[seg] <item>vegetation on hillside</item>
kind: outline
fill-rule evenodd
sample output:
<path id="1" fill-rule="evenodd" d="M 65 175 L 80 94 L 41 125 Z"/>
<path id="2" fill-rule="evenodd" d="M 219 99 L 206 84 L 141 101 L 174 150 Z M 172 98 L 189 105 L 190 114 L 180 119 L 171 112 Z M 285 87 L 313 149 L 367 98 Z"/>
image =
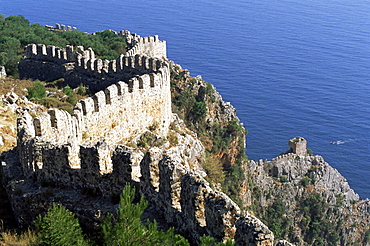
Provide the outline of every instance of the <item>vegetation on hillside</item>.
<path id="1" fill-rule="evenodd" d="M 24 47 L 29 44 L 33 43 L 37 44 L 54 45 L 63 48 L 67 45 L 80 46 L 84 46 L 86 49 L 90 47 L 94 50 L 95 54 L 102 59 L 106 59 L 110 60 L 115 59 L 121 54 L 126 52 L 127 44 L 125 38 L 118 36 L 113 32 L 109 30 L 105 30 L 92 35 L 77 30 L 69 31 L 57 31 L 51 32 L 48 28 L 44 27 L 39 24 L 30 24 L 30 22 L 22 16 L 10 16 L 6 17 L 0 14 L 0 66 L 5 66 L 8 75 L 17 76 L 18 74 L 18 70 L 17 63 L 24 57 Z"/>
<path id="2" fill-rule="evenodd" d="M 116 216 L 110 215 L 105 218 L 101 226 L 101 233 L 90 240 L 84 234 L 75 215 L 62 205 L 54 204 L 51 206 L 45 215 L 39 215 L 35 221 L 34 228 L 19 235 L 15 233 L 4 232 L 0 234 L 0 245 L 23 245 L 46 246 L 64 246 L 75 245 L 79 246 L 90 245 L 103 245 L 116 246 L 121 245 L 132 246 L 143 245 L 152 246 L 156 245 L 189 246 L 188 240 L 182 236 L 174 233 L 174 228 L 164 231 L 158 230 L 156 221 L 143 223 L 141 218 L 144 210 L 147 206 L 147 202 L 142 196 L 138 202 L 134 203 L 135 193 L 135 189 L 128 185 L 126 185 L 120 197 L 120 202 Z M 202 236 L 200 246 L 231 246 L 235 244 L 230 240 L 217 243 L 214 238 L 207 236 Z"/>
<path id="3" fill-rule="evenodd" d="M 210 112 L 213 110 L 221 110 L 214 106 L 220 104 L 220 99 L 216 98 L 214 89 L 211 84 L 187 75 L 187 71 L 183 70 L 176 66 L 171 67 L 171 84 L 172 108 L 173 112 L 178 114 L 184 121 L 187 127 L 196 133 L 206 148 L 206 152 L 204 168 L 207 173 L 209 181 L 214 184 L 221 184 L 223 191 L 235 201 L 240 204 L 239 192 L 241 183 L 245 179 L 242 167 L 243 162 L 247 160 L 245 145 L 245 137 L 247 132 L 239 122 L 237 118 L 227 121 L 215 119 L 211 116 L 216 112 Z"/>
<path id="4" fill-rule="evenodd" d="M 51 82 L 41 82 L 37 80 L 30 86 L 26 88 L 28 92 L 27 97 L 30 101 L 40 104 L 48 108 L 56 108 L 67 111 L 68 113 L 72 114 L 74 105 L 78 102 L 77 101 L 87 97 L 86 87 L 81 85 L 73 90 L 69 85 L 61 86 L 63 83 L 63 79 Z"/>
<path id="5" fill-rule="evenodd" d="M 351 201 L 351 205 L 345 205 L 345 195 L 342 193 L 335 194 L 335 205 L 328 202 L 321 187 L 315 187 L 315 180 L 305 176 L 300 181 L 295 183 L 277 178 L 271 178 L 275 181 L 273 186 L 267 185 L 264 187 L 254 185 L 252 181 L 249 181 L 249 189 L 253 198 L 251 208 L 256 216 L 264 223 L 265 223 L 274 234 L 276 239 L 285 239 L 292 243 L 299 245 L 303 243 L 310 245 L 336 245 L 343 244 L 343 237 L 354 241 L 352 245 L 366 245 L 367 238 L 366 234 L 370 229 L 366 222 L 366 217 L 362 218 L 357 217 L 361 212 L 360 207 L 357 201 Z M 290 194 L 291 189 L 300 190 L 295 194 Z M 356 237 L 352 235 L 356 233 Z"/>

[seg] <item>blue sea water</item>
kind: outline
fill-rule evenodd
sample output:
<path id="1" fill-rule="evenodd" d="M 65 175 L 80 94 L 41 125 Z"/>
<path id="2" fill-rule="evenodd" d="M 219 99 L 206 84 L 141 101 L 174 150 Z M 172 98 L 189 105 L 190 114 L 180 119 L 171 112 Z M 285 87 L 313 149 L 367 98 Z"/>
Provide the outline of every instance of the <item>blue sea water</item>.
<path id="1" fill-rule="evenodd" d="M 343 0 L 237 0 L 233 1 L 219 0 L 178 1 L 172 0 L 159 0 L 133 1 L 111 0 L 102 1 L 42 0 L 35 1 L 17 0 L 0 0 L 0 13 L 6 15 L 23 15 L 33 23 L 53 25 L 57 23 L 75 26 L 81 31 L 92 32 L 108 29 L 119 30 L 129 30 L 143 36 L 159 34 L 160 39 L 167 41 L 168 58 L 188 69 L 194 77 L 199 74 L 207 81 L 213 83 L 226 101 L 230 101 L 237 110 L 237 114 L 249 132 L 247 140 L 247 153 L 250 159 L 270 159 L 288 149 L 287 142 L 291 137 L 302 136 L 308 140 L 308 146 L 316 154 L 320 154 L 347 179 L 353 189 L 363 198 L 370 198 L 370 35 L 370 1 L 366 0 L 349 1 Z M 329 143 L 340 139 L 344 144 L 334 145 Z"/>

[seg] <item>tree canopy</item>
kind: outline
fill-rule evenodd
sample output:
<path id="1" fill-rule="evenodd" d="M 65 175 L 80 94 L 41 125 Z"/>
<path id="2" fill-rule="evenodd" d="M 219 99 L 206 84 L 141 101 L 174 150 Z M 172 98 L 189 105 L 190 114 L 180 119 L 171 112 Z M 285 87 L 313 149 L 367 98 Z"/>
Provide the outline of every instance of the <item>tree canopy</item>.
<path id="1" fill-rule="evenodd" d="M 98 32 L 94 35 L 89 34 L 77 30 L 69 31 L 51 31 L 47 28 L 42 26 L 38 23 L 34 24 L 30 24 L 29 20 L 20 15 L 16 16 L 10 16 L 6 17 L 0 14 L 0 66 L 5 66 L 7 74 L 15 76 L 18 74 L 18 69 L 17 65 L 20 60 L 23 59 L 24 49 L 25 46 L 32 43 L 58 46 L 62 48 L 67 45 L 90 47 L 94 50 L 95 54 L 102 59 L 106 59 L 110 60 L 115 59 L 121 54 L 126 52 L 126 39 L 115 34 L 115 32 L 108 30 Z"/>

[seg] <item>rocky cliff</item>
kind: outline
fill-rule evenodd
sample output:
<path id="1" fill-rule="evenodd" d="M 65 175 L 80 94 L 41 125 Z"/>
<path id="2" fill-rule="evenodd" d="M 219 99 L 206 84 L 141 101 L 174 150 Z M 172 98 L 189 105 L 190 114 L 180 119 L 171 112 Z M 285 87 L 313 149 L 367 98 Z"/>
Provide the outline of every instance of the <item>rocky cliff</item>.
<path id="1" fill-rule="evenodd" d="M 69 168 L 63 160 L 58 158 L 65 149 L 59 148 L 58 155 L 48 156 L 47 149 L 43 149 L 43 159 L 54 158 L 54 167 L 43 166 L 44 172 L 38 177 L 23 176 L 17 155 L 13 152 L 9 152 L 3 163 L 3 174 L 7 179 L 7 189 L 14 212 L 20 225 L 27 226 L 34 219 L 36 215 L 42 213 L 53 201 L 62 204 L 76 213 L 84 225 L 91 231 L 98 229 L 94 225 L 109 212 L 114 213 L 117 206 L 116 199 L 125 184 L 130 183 L 138 188 L 150 204 L 146 214 L 148 218 L 157 220 L 162 228 L 174 226 L 177 232 L 186 236 L 193 244 L 197 244 L 200 236 L 207 234 L 222 242 L 227 238 L 234 238 L 238 245 L 273 245 L 274 237 L 271 231 L 255 217 L 246 211 L 242 213 L 239 207 L 228 197 L 222 192 L 213 190 L 204 178 L 206 174 L 202 168 L 204 148 L 201 142 L 197 139 L 196 134 L 187 129 L 179 118 L 174 114 L 171 124 L 171 138 L 167 141 L 156 142 L 160 137 L 152 132 L 145 132 L 148 145 L 144 148 L 132 147 L 118 145 L 112 156 L 113 173 L 100 175 L 99 170 L 92 169 L 88 172 Z M 89 154 L 80 157 L 82 161 L 93 165 L 98 162 L 91 153 L 100 149 L 105 144 L 100 142 L 93 146 L 89 146 Z M 138 137 L 136 144 L 140 141 Z"/>
<path id="2" fill-rule="evenodd" d="M 233 180 L 238 180 L 234 190 L 238 190 L 238 196 L 232 196 L 233 189 L 225 189 L 226 182 L 221 182 L 224 189 L 230 195 L 244 208 L 260 218 L 275 234 L 275 239 L 281 239 L 280 244 L 284 246 L 285 239 L 297 245 L 370 245 L 370 239 L 370 200 L 359 200 L 359 196 L 352 190 L 344 177 L 335 169 L 325 162 L 322 156 L 312 156 L 307 149 L 307 143 L 305 139 L 300 137 L 294 138 L 288 141 L 289 150 L 284 154 L 277 157 L 272 160 L 246 161 L 240 155 L 243 145 L 237 144 L 239 136 L 242 140 L 244 135 L 231 135 L 232 140 L 228 142 L 227 148 L 219 148 L 212 153 L 216 156 L 221 157 L 222 169 L 228 174 L 236 169 L 224 168 L 239 163 L 235 160 L 241 161 L 244 175 L 240 178 L 233 176 Z M 198 98 L 203 98 L 208 110 L 204 120 L 207 124 L 208 129 L 212 129 L 217 123 L 225 125 L 231 121 L 239 121 L 232 107 L 218 107 L 228 103 L 217 101 L 221 97 L 210 93 L 205 93 L 208 84 L 199 77 L 193 78 L 188 72 L 179 67 L 174 69 L 172 77 L 177 81 L 172 89 L 173 97 L 176 96 L 176 91 L 183 93 L 190 91 Z M 211 141 L 206 137 L 200 137 L 211 154 L 217 141 Z M 187 125 L 198 132 L 203 132 L 201 123 L 187 120 Z M 217 139 L 216 131 L 211 131 L 210 135 Z M 220 179 L 214 179 L 210 181 L 219 184 Z M 207 173 L 212 175 L 212 171 Z"/>
<path id="3" fill-rule="evenodd" d="M 350 187 L 346 180 L 339 172 L 324 161 L 323 157 L 309 155 L 305 153 L 289 152 L 271 160 L 249 161 L 244 167 L 248 179 L 244 182 L 242 192 L 244 205 L 254 211 L 256 215 L 264 221 L 275 234 L 276 238 L 284 238 L 297 245 L 369 245 L 369 241 L 370 207 L 370 200 L 359 200 L 359 196 Z"/>

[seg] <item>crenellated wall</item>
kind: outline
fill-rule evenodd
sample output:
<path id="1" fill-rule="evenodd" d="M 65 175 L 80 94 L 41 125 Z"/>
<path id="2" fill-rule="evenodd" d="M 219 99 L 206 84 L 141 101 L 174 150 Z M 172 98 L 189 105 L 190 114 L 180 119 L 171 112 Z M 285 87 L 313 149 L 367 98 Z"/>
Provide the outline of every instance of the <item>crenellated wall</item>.
<path id="1" fill-rule="evenodd" d="M 30 44 L 25 47 L 25 59 L 19 63 L 20 76 L 30 78 L 46 80 L 65 78 L 65 83 L 73 87 L 77 87 L 82 83 L 96 93 L 92 96 L 81 101 L 76 104 L 72 115 L 57 109 L 50 109 L 46 112 L 32 119 L 24 113 L 23 120 L 19 120 L 18 129 L 18 142 L 23 170 L 26 175 L 31 175 L 39 169 L 43 168 L 45 160 L 43 150 L 53 151 L 51 146 L 68 146 L 68 151 L 64 151 L 70 167 L 78 169 L 83 165 L 81 159 L 81 148 L 87 144 L 95 144 L 103 140 L 111 152 L 117 144 L 139 134 L 156 125 L 159 136 L 166 136 L 170 122 L 171 116 L 170 73 L 168 64 L 163 60 L 145 56 L 140 54 L 158 54 L 157 45 L 161 46 L 161 58 L 165 58 L 165 41 L 159 41 L 158 36 L 142 38 L 127 31 L 121 31 L 119 35 L 124 36 L 129 40 L 134 52 L 124 54 L 112 61 L 97 59 L 94 52 L 91 48 L 86 49 L 82 46 L 61 48 L 53 46 Z M 110 172 L 111 168 L 102 168 L 101 173 Z"/>
<path id="2" fill-rule="evenodd" d="M 67 45 L 65 49 L 62 49 L 58 47 L 50 45 L 47 46 L 43 44 L 30 44 L 25 47 L 25 59 L 29 59 L 41 61 L 53 62 L 58 64 L 62 64 L 75 61 L 75 55 L 73 50 L 73 46 Z"/>
<path id="3" fill-rule="evenodd" d="M 127 42 L 130 46 L 130 48 L 125 55 L 126 56 L 145 55 L 151 57 L 159 58 L 162 59 L 166 59 L 167 55 L 166 54 L 166 41 L 163 41 L 159 40 L 158 35 L 145 37 L 141 37 L 135 33 L 131 34 L 128 30 L 123 30 L 118 33 L 119 36 L 125 37 Z"/>
<path id="4" fill-rule="evenodd" d="M 144 51 L 139 53 L 135 47 L 142 47 L 139 42 L 128 53 L 120 55 L 116 60 L 107 60 L 97 59 L 93 50 L 89 48 L 85 50 L 83 46 L 77 46 L 75 52 L 73 46 L 68 46 L 64 49 L 53 46 L 48 46 L 41 44 L 30 44 L 25 47 L 25 59 L 18 64 L 20 77 L 25 78 L 38 79 L 48 81 L 64 78 L 66 84 L 68 84 L 72 87 L 76 87 L 82 84 L 88 86 L 90 90 L 94 91 L 103 90 L 110 85 L 119 81 L 124 81 L 128 82 L 132 77 L 144 75 L 145 74 L 158 73 L 162 67 L 166 66 L 166 62 L 163 60 L 146 56 L 156 53 L 155 51 L 151 52 Z M 145 42 L 146 48 L 140 48 L 140 50 L 151 50 L 152 42 Z M 154 37 L 149 37 L 148 40 L 154 40 Z M 163 42 L 161 41 L 155 41 L 154 43 Z M 160 57 L 165 58 L 165 54 Z M 163 48 L 165 51 L 165 42 Z"/>
<path id="5" fill-rule="evenodd" d="M 67 25 L 67 26 L 63 24 L 56 23 L 55 26 L 46 25 L 46 26 L 49 30 L 56 31 L 67 31 L 78 30 L 76 29 L 78 28 L 74 27 Z"/>
<path id="6" fill-rule="evenodd" d="M 165 65 L 154 73 L 146 74 L 132 78 L 127 83 L 121 81 L 115 84 L 108 86 L 105 90 L 99 91 L 91 97 L 82 100 L 77 103 L 75 107 L 72 115 L 64 111 L 53 108 L 31 120 L 24 120 L 24 124 L 18 124 L 19 139 L 23 139 L 20 143 L 21 146 L 21 159 L 23 163 L 24 170 L 28 172 L 29 166 L 42 168 L 42 162 L 30 164 L 28 158 L 22 158 L 22 156 L 28 156 L 34 147 L 30 142 L 35 142 L 41 145 L 46 142 L 61 145 L 68 145 L 70 149 L 68 153 L 71 168 L 79 168 L 81 162 L 79 156 L 80 146 L 84 143 L 89 142 L 96 143 L 102 140 L 106 142 L 110 149 L 114 148 L 118 142 L 124 141 L 138 134 L 155 125 L 157 126 L 156 132 L 162 136 L 166 136 L 172 115 L 171 108 L 169 68 Z M 30 118 L 25 111 L 23 118 Z M 23 136 L 28 132 L 34 132 L 28 136 Z"/>
<path id="7" fill-rule="evenodd" d="M 230 238 L 234 238 L 238 245 L 273 245 L 274 237 L 272 232 L 260 221 L 252 215 L 247 213 L 242 215 L 239 207 L 228 197 L 222 192 L 213 190 L 198 169 L 190 166 L 196 164 L 189 160 L 194 160 L 204 152 L 204 148 L 197 139 L 189 135 L 180 135 L 179 139 L 188 154 L 188 158 L 180 158 L 185 153 L 178 146 L 162 149 L 155 147 L 151 148 L 145 152 L 118 144 L 113 152 L 105 141 L 100 141 L 96 143 L 87 142 L 80 146 L 79 155 L 82 159 L 80 168 L 74 168 L 69 165 L 70 146 L 45 142 L 40 150 L 42 157 L 43 166 L 30 178 L 41 183 L 44 188 L 40 186 L 37 193 L 30 192 L 23 196 L 16 195 L 12 197 L 12 201 L 19 205 L 14 208 L 22 223 L 26 222 L 25 218 L 31 220 L 39 213 L 42 206 L 51 201 L 56 201 L 67 204 L 78 204 L 78 208 L 71 207 L 72 210 L 84 211 L 83 215 L 85 222 L 88 211 L 103 213 L 111 212 L 116 206 L 110 202 L 112 197 L 121 193 L 122 188 L 128 183 L 136 187 L 140 192 L 151 204 L 150 208 L 157 219 L 161 218 L 160 222 L 175 227 L 177 232 L 186 236 L 196 246 L 199 242 L 199 237 L 205 234 L 213 237 L 220 241 Z M 84 196 L 79 192 L 87 193 L 96 201 L 104 202 L 104 206 L 89 205 L 86 201 L 89 196 Z M 12 189 L 24 189 L 25 182 L 13 182 L 8 186 Z M 89 223 L 94 224 L 100 220 L 92 216 Z M 48 189 L 48 199 L 43 194 L 43 189 Z M 26 204 L 33 204 L 25 210 Z M 9 166 L 5 173 L 13 169 Z M 81 199 L 82 195 L 84 202 L 75 199 Z M 53 187 L 52 195 L 49 187 Z"/>

